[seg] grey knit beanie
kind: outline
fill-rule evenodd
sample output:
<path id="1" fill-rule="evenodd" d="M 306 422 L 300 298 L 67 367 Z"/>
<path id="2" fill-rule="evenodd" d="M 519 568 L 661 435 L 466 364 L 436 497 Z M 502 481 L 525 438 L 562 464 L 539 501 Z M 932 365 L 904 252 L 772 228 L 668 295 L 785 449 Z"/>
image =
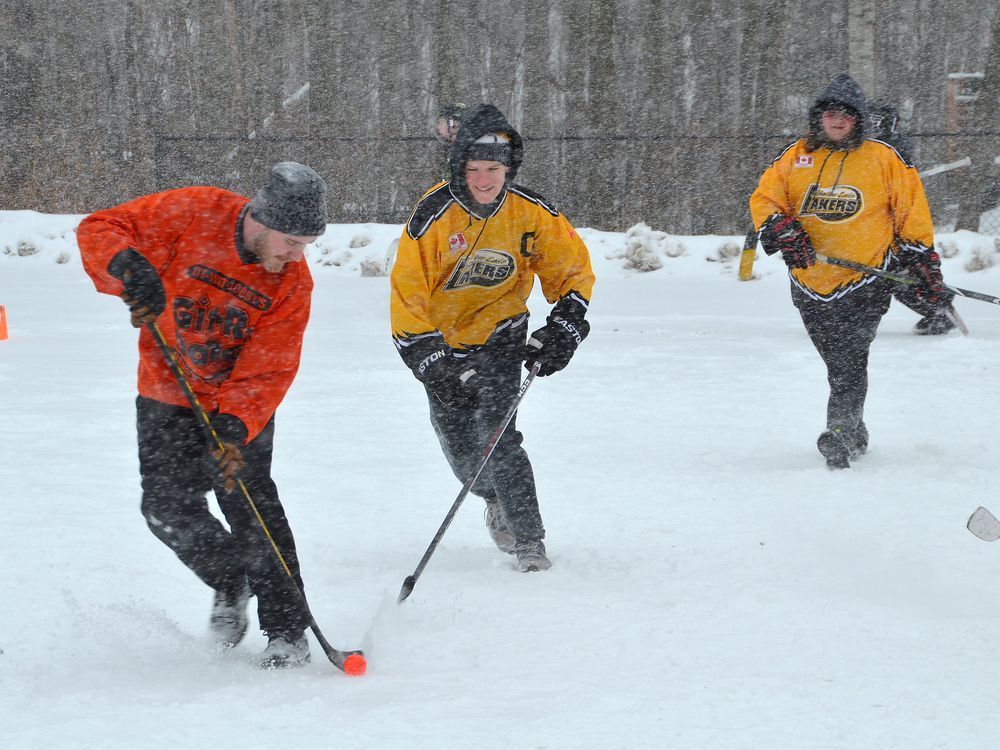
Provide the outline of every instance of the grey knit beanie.
<path id="1" fill-rule="evenodd" d="M 265 226 L 280 233 L 297 236 L 318 236 L 324 233 L 328 221 L 326 201 L 327 188 L 323 179 L 310 167 L 294 162 L 280 162 L 271 167 L 265 182 L 249 204 L 250 215 Z"/>
<path id="2" fill-rule="evenodd" d="M 471 143 L 465 153 L 466 161 L 482 160 L 489 161 L 495 161 L 510 167 L 512 160 L 512 151 L 509 134 L 501 132 L 484 134 Z"/>

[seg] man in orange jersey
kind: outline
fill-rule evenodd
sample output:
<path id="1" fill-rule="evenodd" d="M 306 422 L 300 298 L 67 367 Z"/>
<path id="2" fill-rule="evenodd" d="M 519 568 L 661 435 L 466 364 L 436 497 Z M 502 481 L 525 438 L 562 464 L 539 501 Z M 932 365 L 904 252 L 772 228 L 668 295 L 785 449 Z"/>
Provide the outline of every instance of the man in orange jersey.
<path id="1" fill-rule="evenodd" d="M 839 266 L 816 262 L 816 252 L 878 268 L 902 270 L 919 281 L 914 294 L 931 310 L 944 310 L 954 296 L 944 288 L 939 256 L 934 248 L 933 228 L 927 200 L 917 171 L 886 143 L 866 138 L 867 99 L 854 79 L 841 73 L 821 92 L 810 111 L 808 134 L 786 148 L 766 170 L 750 200 L 750 209 L 766 254 L 780 253 L 790 270 L 791 293 L 810 338 L 826 364 L 830 389 L 825 430 L 816 443 L 830 468 L 848 468 L 851 460 L 867 451 L 869 436 L 864 418 L 869 350 L 893 294 L 892 282 Z"/>
<path id="2" fill-rule="evenodd" d="M 402 358 L 426 390 L 432 423 L 446 457 L 459 480 L 464 483 L 476 472 L 485 446 L 519 390 L 522 365 L 540 364 L 539 376 L 548 376 L 564 368 L 590 329 L 586 316 L 594 282 L 588 250 L 568 221 L 541 196 L 513 183 L 522 159 L 522 138 L 495 106 L 484 104 L 465 113 L 449 156 L 451 179 L 427 191 L 412 212 L 401 238 L 390 281 L 392 335 Z M 550 568 L 532 469 L 517 428 L 512 421 L 471 491 L 485 499 L 487 527 L 498 548 L 516 556 L 520 571 L 538 571 Z M 554 304 L 545 324 L 527 340 L 528 309 L 526 303 L 536 275 L 548 301 Z"/>
<path id="3" fill-rule="evenodd" d="M 210 628 L 217 646 L 228 649 L 241 641 L 247 629 L 247 601 L 257 595 L 259 625 L 269 638 L 260 665 L 269 669 L 308 662 L 307 619 L 258 535 L 257 523 L 235 481 L 240 477 L 297 584 L 302 587 L 293 536 L 270 474 L 275 412 L 298 370 L 303 333 L 309 316 L 313 282 L 304 258 L 305 248 L 326 229 L 326 184 L 311 168 L 292 162 L 275 164 L 253 200 L 214 187 L 188 187 L 145 196 L 87 216 L 78 227 L 78 241 L 84 266 L 99 292 L 121 296 L 128 306 L 139 336 L 137 419 L 143 514 L 151 531 L 215 592 Z M 179 365 L 225 447 L 210 454 L 199 423 L 148 328 L 154 322 L 176 352 Z M 229 529 L 210 513 L 206 500 L 207 489 L 213 488 Z"/>

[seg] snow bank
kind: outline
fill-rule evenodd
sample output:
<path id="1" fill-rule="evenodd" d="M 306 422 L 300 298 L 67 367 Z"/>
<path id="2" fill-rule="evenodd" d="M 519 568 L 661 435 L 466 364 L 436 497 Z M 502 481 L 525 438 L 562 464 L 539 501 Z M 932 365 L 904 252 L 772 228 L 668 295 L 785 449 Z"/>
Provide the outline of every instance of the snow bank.
<path id="1" fill-rule="evenodd" d="M 596 271 L 626 275 L 654 273 L 695 272 L 700 266 L 707 272 L 735 276 L 744 237 L 732 235 L 673 235 L 640 222 L 623 233 L 581 228 L 579 234 L 589 246 Z M 370 223 L 366 224 L 330 224 L 327 231 L 306 252 L 313 271 L 353 276 L 386 276 L 391 266 L 403 225 Z M 57 215 L 28 211 L 0 211 L 0 263 L 61 264 L 80 264 L 75 233 L 82 215 Z M 936 238 L 946 271 L 960 268 L 970 274 L 1000 265 L 1000 237 L 966 231 L 939 233 Z M 780 264 L 763 259 L 763 254 L 758 251 L 758 261 L 770 269 L 782 270 Z"/>

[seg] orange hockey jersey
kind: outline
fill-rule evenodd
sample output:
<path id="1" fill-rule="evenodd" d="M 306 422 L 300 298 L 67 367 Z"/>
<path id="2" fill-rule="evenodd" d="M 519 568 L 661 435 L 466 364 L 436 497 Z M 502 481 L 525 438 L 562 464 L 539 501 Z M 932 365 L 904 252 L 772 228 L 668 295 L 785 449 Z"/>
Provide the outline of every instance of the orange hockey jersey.
<path id="1" fill-rule="evenodd" d="M 124 285 L 108 273 L 108 264 L 117 253 L 132 247 L 146 258 L 159 274 L 166 292 L 166 308 L 156 323 L 180 359 L 181 366 L 204 409 L 237 416 L 248 429 L 248 441 L 256 437 L 277 409 L 298 370 L 303 334 L 309 315 L 313 283 L 305 260 L 287 264 L 280 274 L 268 273 L 245 247 L 241 231 L 248 198 L 213 187 L 189 187 L 149 195 L 87 216 L 79 226 L 77 236 L 84 267 L 99 292 L 120 296 Z M 143 327 L 139 339 L 138 391 L 141 396 L 177 406 L 189 405 L 149 331 Z"/>

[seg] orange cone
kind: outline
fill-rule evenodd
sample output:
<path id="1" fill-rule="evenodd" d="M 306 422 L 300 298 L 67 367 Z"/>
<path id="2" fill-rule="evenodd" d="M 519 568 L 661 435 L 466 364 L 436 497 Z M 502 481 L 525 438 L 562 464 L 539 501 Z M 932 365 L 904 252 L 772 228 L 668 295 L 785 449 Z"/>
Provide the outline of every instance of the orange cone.
<path id="1" fill-rule="evenodd" d="M 4 306 L 0 304 L 0 341 L 5 340 L 8 338 L 7 322 L 6 317 L 6 311 Z"/>

